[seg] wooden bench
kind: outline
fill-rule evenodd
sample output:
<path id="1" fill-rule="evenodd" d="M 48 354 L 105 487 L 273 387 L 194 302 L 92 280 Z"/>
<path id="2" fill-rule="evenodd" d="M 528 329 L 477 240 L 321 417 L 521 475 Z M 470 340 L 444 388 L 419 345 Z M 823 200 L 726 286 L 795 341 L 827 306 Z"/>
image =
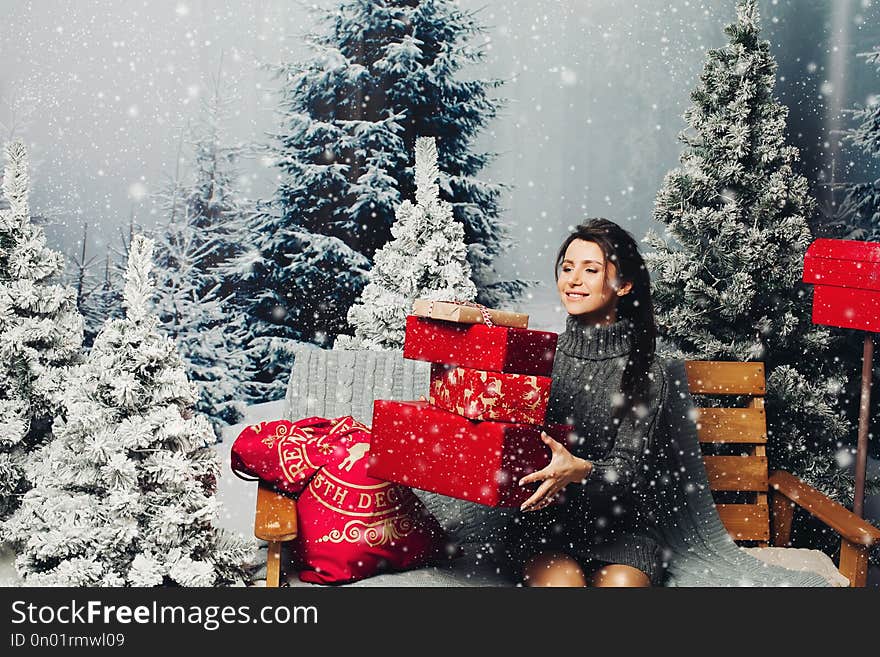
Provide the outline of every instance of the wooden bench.
<path id="1" fill-rule="evenodd" d="M 755 362 L 686 361 L 688 388 L 692 394 L 719 397 L 739 395 L 749 400 L 743 408 L 700 408 L 697 426 L 707 476 L 713 495 L 720 498 L 727 494 L 740 494 L 747 500 L 736 503 L 715 503 L 721 520 L 731 537 L 738 542 L 752 541 L 761 546 L 789 547 L 795 507 L 800 507 L 824 523 L 842 538 L 838 569 L 854 587 L 864 587 L 867 579 L 868 555 L 871 545 L 880 540 L 880 530 L 839 504 L 785 471 L 768 471 L 766 448 L 768 434 L 764 398 L 766 390 L 764 364 Z M 744 455 L 709 455 L 709 445 L 736 445 Z"/>
<path id="2" fill-rule="evenodd" d="M 690 394 L 709 396 L 722 399 L 738 396 L 747 400 L 744 407 L 707 407 L 698 409 L 697 430 L 707 477 L 721 521 L 732 539 L 739 544 L 782 547 L 789 547 L 795 506 L 802 508 L 824 523 L 842 538 L 838 570 L 855 587 L 866 586 L 869 547 L 880 540 L 880 530 L 831 499 L 784 471 L 769 472 L 766 453 L 767 425 L 764 405 L 765 375 L 763 362 L 685 361 Z M 294 500 L 261 484 L 258 493 L 254 536 L 268 542 L 266 586 L 278 587 L 281 575 L 282 543 L 295 539 L 297 530 L 296 504 Z M 722 455 L 716 454 L 718 446 L 732 447 L 741 453 Z"/>

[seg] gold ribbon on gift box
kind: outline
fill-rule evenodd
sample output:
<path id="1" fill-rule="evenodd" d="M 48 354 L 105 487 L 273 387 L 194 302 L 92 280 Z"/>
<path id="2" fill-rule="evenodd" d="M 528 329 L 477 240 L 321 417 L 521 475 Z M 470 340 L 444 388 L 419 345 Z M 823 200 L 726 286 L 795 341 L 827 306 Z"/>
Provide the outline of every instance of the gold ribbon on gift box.
<path id="1" fill-rule="evenodd" d="M 414 299 L 412 313 L 417 316 L 460 323 L 493 325 L 509 327 L 527 329 L 529 316 L 525 314 L 488 308 L 474 302 L 444 301 L 433 301 L 425 299 Z"/>

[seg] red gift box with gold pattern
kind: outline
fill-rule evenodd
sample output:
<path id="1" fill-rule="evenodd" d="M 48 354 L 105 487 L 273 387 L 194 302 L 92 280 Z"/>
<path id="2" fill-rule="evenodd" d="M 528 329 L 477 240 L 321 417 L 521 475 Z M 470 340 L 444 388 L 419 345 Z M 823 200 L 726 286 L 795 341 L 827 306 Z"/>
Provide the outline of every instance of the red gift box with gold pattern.
<path id="1" fill-rule="evenodd" d="M 551 376 L 558 335 L 556 333 L 509 327 L 454 323 L 408 315 L 407 320 L 403 354 L 405 358 L 491 371 L 542 376 Z"/>
<path id="2" fill-rule="evenodd" d="M 432 364 L 429 402 L 436 406 L 474 420 L 491 420 L 503 422 L 539 425 L 544 423 L 552 379 L 549 377 L 503 373 L 437 364 Z"/>
<path id="3" fill-rule="evenodd" d="M 423 402 L 376 400 L 374 406 L 371 449 L 368 455 L 367 470 L 369 476 L 495 507 L 518 507 L 534 492 L 535 486 L 518 486 L 519 478 L 544 467 L 550 462 L 551 453 L 540 437 L 542 427 L 490 421 L 474 421 Z M 566 425 L 550 425 L 543 429 L 555 439 L 568 445 L 567 438 L 573 427 Z"/>

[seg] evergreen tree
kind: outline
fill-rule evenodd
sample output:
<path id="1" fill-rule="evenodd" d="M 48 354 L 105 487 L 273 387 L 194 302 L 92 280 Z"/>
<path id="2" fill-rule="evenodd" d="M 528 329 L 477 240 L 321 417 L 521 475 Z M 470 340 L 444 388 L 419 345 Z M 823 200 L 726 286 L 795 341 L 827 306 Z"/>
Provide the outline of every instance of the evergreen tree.
<path id="1" fill-rule="evenodd" d="M 846 219 L 839 237 L 846 239 L 876 241 L 880 242 L 880 178 L 872 182 L 853 183 L 846 186 L 846 195 L 844 204 L 847 209 Z M 880 159 L 880 99 L 875 95 L 867 106 L 855 108 L 851 113 L 859 123 L 857 127 L 846 131 L 845 139 L 869 156 Z M 880 47 L 871 52 L 860 54 L 870 64 L 880 68 Z"/>
<path id="2" fill-rule="evenodd" d="M 203 103 L 200 116 L 190 132 L 193 168 L 192 183 L 184 183 L 179 171 L 180 157 L 178 152 L 178 169 L 172 184 L 176 197 L 167 199 L 166 206 L 171 223 L 178 222 L 184 215 L 194 231 L 192 238 L 202 252 L 195 266 L 205 277 L 201 292 L 205 294 L 219 284 L 217 295 L 224 298 L 232 293 L 234 285 L 227 272 L 227 262 L 243 250 L 242 244 L 252 238 L 247 233 L 248 202 L 242 197 L 237 185 L 239 176 L 238 163 L 248 150 L 246 146 L 228 143 L 224 125 L 230 114 L 230 108 L 235 98 L 228 85 L 222 81 L 222 60 L 220 69 L 213 79 L 213 92 Z"/>
<path id="3" fill-rule="evenodd" d="M 263 399 L 261 391 L 249 382 L 253 375 L 252 354 L 249 350 L 247 329 L 240 321 L 231 302 L 233 288 L 225 273 L 226 262 L 240 250 L 246 210 L 235 186 L 237 163 L 243 152 L 242 147 L 225 145 L 223 126 L 231 99 L 218 74 L 214 81 L 214 92 L 203 105 L 200 119 L 190 132 L 193 168 L 190 182 L 184 181 L 180 169 L 184 139 L 180 140 L 174 177 L 159 197 L 169 223 L 157 236 L 157 284 L 156 309 L 165 333 L 174 339 L 185 363 L 189 379 L 198 385 L 199 393 L 196 410 L 210 416 L 219 437 L 222 426 L 240 421 L 247 400 Z"/>
<path id="4" fill-rule="evenodd" d="M 394 238 L 376 253 L 370 279 L 360 300 L 349 309 L 348 320 L 355 330 L 354 338 L 342 334 L 337 340 L 335 348 L 403 349 L 406 318 L 416 297 L 443 300 L 472 301 L 476 295 L 476 287 L 471 279 L 462 225 L 454 220 L 451 205 L 440 199 L 438 184 L 437 150 L 434 138 L 420 138 L 416 140 L 415 157 L 416 205 L 406 199 L 397 209 L 397 219 L 391 230 Z"/>
<path id="5" fill-rule="evenodd" d="M 212 449 L 213 433 L 206 417 L 190 412 L 197 395 L 172 341 L 158 332 L 158 320 L 148 309 L 153 290 L 150 274 L 153 242 L 137 235 L 131 245 L 124 294 L 126 318 L 107 321 L 85 362 L 77 367 L 64 399 L 66 420 L 58 422 L 57 438 L 42 450 L 28 472 L 35 485 L 7 524 L 7 532 L 19 554 L 15 565 L 27 585 L 102 586 L 210 585 L 241 582 L 249 545 L 216 529 L 217 503 L 215 495 L 219 461 Z"/>
<path id="6" fill-rule="evenodd" d="M 243 306 L 256 336 L 329 344 L 347 330 L 347 311 L 365 288 L 375 252 L 390 239 L 396 208 L 403 198 L 413 197 L 415 181 L 409 157 L 417 136 L 435 136 L 441 147 L 439 192 L 463 227 L 479 301 L 496 306 L 520 294 L 526 285 L 520 281 L 493 281 L 492 261 L 508 244 L 498 217 L 500 186 L 479 181 L 476 177 L 494 155 L 474 151 L 473 141 L 483 127 L 495 116 L 499 103 L 488 95 L 498 81 L 459 79 L 458 73 L 466 64 L 480 61 L 483 53 L 474 45 L 482 29 L 471 16 L 449 0 L 343 0 L 325 16 L 326 33 L 310 37 L 315 53 L 306 63 L 281 66 L 283 128 L 272 151 L 282 179 L 273 201 L 257 213 L 252 224 L 253 247 L 237 261 Z M 264 378 L 270 382 L 289 370 L 289 361 L 266 361 Z"/>
<path id="7" fill-rule="evenodd" d="M 736 22 L 725 29 L 730 39 L 726 47 L 710 51 L 701 78 L 685 116 L 689 128 L 679 137 L 685 145 L 679 167 L 668 173 L 656 199 L 654 218 L 664 225 L 676 248 L 650 230 L 646 240 L 656 251 L 645 256 L 653 277 L 653 292 L 661 338 L 660 353 L 667 357 L 714 360 L 764 361 L 767 374 L 768 459 L 771 469 L 785 469 L 846 505 L 853 502 L 853 479 L 840 465 L 849 458 L 851 421 L 841 410 L 846 374 L 837 355 L 841 346 L 839 333 L 812 323 L 810 287 L 801 283 L 804 255 L 812 239 L 807 221 L 815 206 L 804 177 L 794 172 L 798 149 L 784 144 L 787 109 L 773 98 L 776 65 L 766 41 L 760 39 L 756 0 L 739 0 Z"/>
<path id="8" fill-rule="evenodd" d="M 18 499 L 29 485 L 23 473 L 36 448 L 51 438 L 52 419 L 58 410 L 66 389 L 69 368 L 81 360 L 83 321 L 76 308 L 76 297 L 74 289 L 56 283 L 64 268 L 62 255 L 47 248 L 43 229 L 32 223 L 28 197 L 29 187 L 27 152 L 22 142 L 13 142 L 6 147 L 7 162 L 2 184 L 7 207 L 0 209 L 0 520 L 4 520 L 17 505 Z"/>
<path id="9" fill-rule="evenodd" d="M 86 348 L 91 346 L 103 323 L 110 317 L 121 317 L 123 313 L 121 287 L 117 282 L 116 267 L 111 269 L 111 263 L 109 249 L 100 274 L 96 274 L 94 270 L 100 263 L 95 256 L 88 256 L 88 224 L 84 224 L 82 241 L 80 242 L 78 254 L 67 257 L 68 271 L 66 279 L 76 292 L 76 306 L 84 321 L 84 337 L 83 344 Z"/>
<path id="10" fill-rule="evenodd" d="M 174 341 L 182 359 L 189 379 L 196 385 L 198 394 L 194 409 L 212 420 L 218 441 L 223 426 L 236 423 L 243 417 L 245 405 L 241 391 L 244 387 L 242 382 L 249 374 L 249 363 L 244 345 L 245 331 L 229 310 L 228 300 L 219 296 L 221 284 L 201 270 L 205 258 L 211 256 L 210 246 L 205 244 L 199 228 L 187 211 L 166 227 L 158 237 L 157 286 L 160 291 L 155 297 L 154 308 L 158 316 L 163 333 Z"/>
<path id="11" fill-rule="evenodd" d="M 108 250 L 103 265 L 103 270 L 99 281 L 92 281 L 91 286 L 80 302 L 79 307 L 85 323 L 85 332 L 84 345 L 91 347 L 104 322 L 110 318 L 121 318 L 124 313 L 122 306 L 122 293 L 115 265 Z"/>

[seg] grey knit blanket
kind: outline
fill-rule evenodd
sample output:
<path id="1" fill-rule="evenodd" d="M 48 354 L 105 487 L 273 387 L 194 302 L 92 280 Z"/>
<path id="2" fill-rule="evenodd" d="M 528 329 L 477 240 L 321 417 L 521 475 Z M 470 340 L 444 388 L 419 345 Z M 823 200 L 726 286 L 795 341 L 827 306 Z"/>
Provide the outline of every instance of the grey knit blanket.
<path id="1" fill-rule="evenodd" d="M 712 498 L 691 413 L 694 403 L 688 389 L 683 360 L 666 362 L 674 389 L 670 402 L 661 415 L 663 441 L 654 448 L 660 470 L 656 492 L 659 525 L 666 545 L 667 571 L 664 585 L 677 587 L 780 586 L 829 586 L 828 582 L 818 574 L 796 571 L 765 563 L 747 553 L 732 540 L 722 524 Z M 286 396 L 285 416 L 292 420 L 313 416 L 333 418 L 348 415 L 369 425 L 372 421 L 372 406 L 375 399 L 417 400 L 420 395 L 428 396 L 430 364 L 403 359 L 401 351 L 335 351 L 303 346 L 296 352 Z M 418 586 L 511 585 L 490 564 L 488 543 L 512 511 L 500 510 L 423 491 L 415 491 L 450 533 L 461 542 L 476 546 L 462 563 L 445 568 L 429 568 L 407 573 L 384 574 L 358 583 L 367 586 Z"/>

